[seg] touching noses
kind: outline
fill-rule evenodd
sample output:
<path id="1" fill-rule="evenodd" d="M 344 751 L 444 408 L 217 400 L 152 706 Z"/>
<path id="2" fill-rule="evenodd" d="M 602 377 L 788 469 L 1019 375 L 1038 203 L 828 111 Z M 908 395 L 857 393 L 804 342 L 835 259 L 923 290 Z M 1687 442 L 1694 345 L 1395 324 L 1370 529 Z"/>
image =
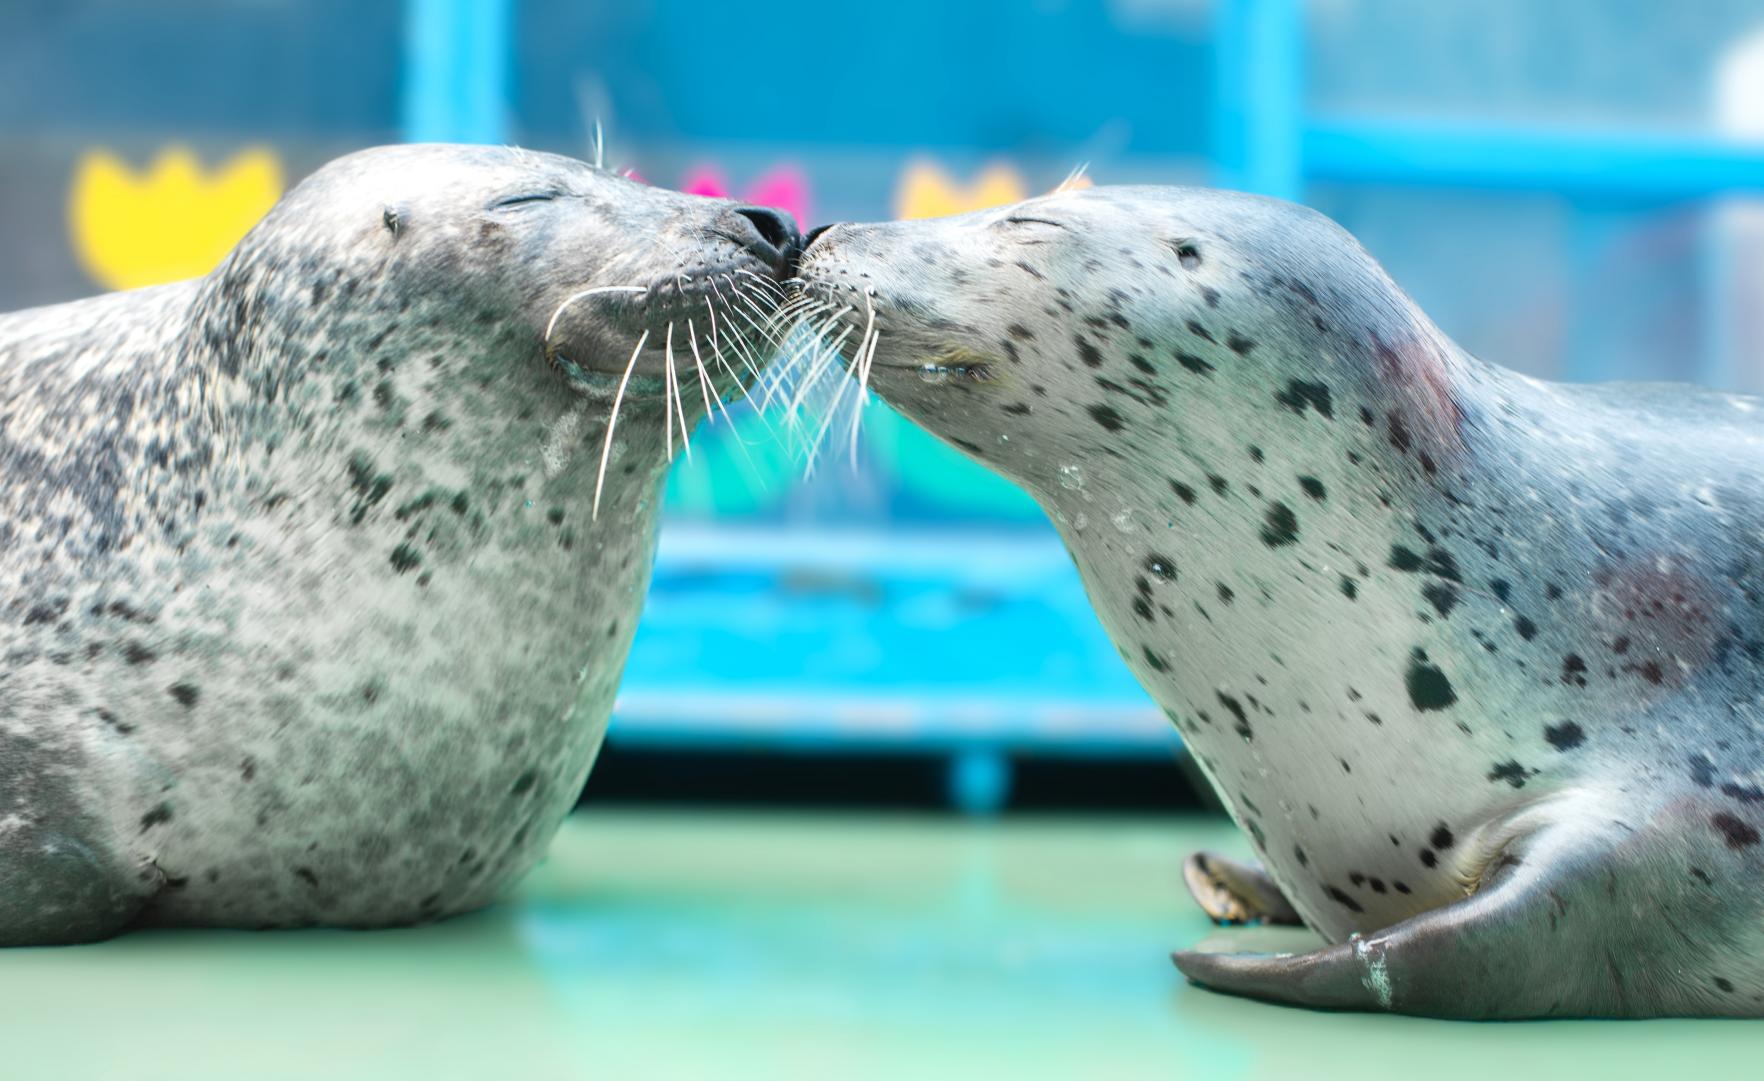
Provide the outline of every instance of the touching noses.
<path id="1" fill-rule="evenodd" d="M 801 237 L 795 224 L 789 215 L 771 208 L 752 206 L 734 208 L 733 213 L 744 225 L 742 239 L 750 250 L 768 263 L 781 275 L 789 271 L 801 248 Z"/>

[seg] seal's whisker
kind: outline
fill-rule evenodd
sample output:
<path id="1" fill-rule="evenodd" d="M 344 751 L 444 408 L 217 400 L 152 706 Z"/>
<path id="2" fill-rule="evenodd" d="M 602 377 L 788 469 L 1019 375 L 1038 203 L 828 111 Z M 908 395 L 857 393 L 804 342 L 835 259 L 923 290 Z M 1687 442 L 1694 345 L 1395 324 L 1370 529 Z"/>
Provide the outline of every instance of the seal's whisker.
<path id="1" fill-rule="evenodd" d="M 704 400 L 708 422 L 714 424 L 717 407 L 722 407 L 724 418 L 732 427 L 734 423 L 730 419 L 720 393 L 714 396 L 714 407 L 710 379 L 698 344 L 694 321 L 689 317 L 687 321 L 688 325 L 688 342 L 695 361 L 695 366 Z"/>
<path id="2" fill-rule="evenodd" d="M 745 344 L 740 334 L 732 334 L 727 337 L 732 347 L 736 352 L 738 357 L 756 380 L 762 377 L 760 365 Z M 724 306 L 725 324 L 730 313 L 738 314 L 717 285 L 714 275 L 706 280 Z M 708 310 L 714 310 L 714 306 L 707 305 Z"/>
<path id="3" fill-rule="evenodd" d="M 543 337 L 544 342 L 548 347 L 556 325 L 564 310 L 577 301 L 596 294 L 619 293 L 642 293 L 648 291 L 646 286 L 600 286 L 584 289 L 568 296 L 554 311 L 546 327 Z"/>
<path id="4" fill-rule="evenodd" d="M 809 338 L 789 354 L 761 403 L 761 409 L 768 407 L 774 392 L 782 399 L 787 396 L 795 398 L 788 390 L 793 380 L 799 380 L 796 387 L 806 393 L 806 387 L 813 382 L 813 375 L 803 373 L 804 364 L 808 364 L 808 373 L 815 373 L 824 354 L 823 347 L 825 336 L 850 308 L 844 308 L 825 318 L 819 318 L 821 313 L 831 309 L 831 304 L 820 306 L 816 314 L 803 318 L 801 325 L 807 325 L 811 320 L 820 319 L 813 326 Z M 793 416 L 794 408 L 786 416 Z"/>
<path id="5" fill-rule="evenodd" d="M 598 469 L 594 496 L 590 519 L 596 521 L 612 446 L 617 417 L 628 384 L 650 332 L 646 328 L 640 336 L 618 386 L 609 417 Z"/>
<path id="6" fill-rule="evenodd" d="M 729 284 L 731 294 L 741 305 L 731 305 L 731 309 L 763 340 L 775 348 L 781 343 L 762 323 L 768 319 L 767 315 L 740 286 L 731 275 L 724 275 Z M 760 322 L 755 321 L 754 316 L 758 316 Z"/>
<path id="7" fill-rule="evenodd" d="M 829 349 L 817 356 L 815 362 L 791 403 L 789 415 L 793 418 L 805 400 L 810 388 L 837 363 L 839 356 L 838 349 Z M 874 312 L 873 305 L 866 296 L 866 303 L 870 310 L 862 338 L 860 340 L 860 355 L 868 343 L 870 334 L 874 328 Z"/>
<path id="8" fill-rule="evenodd" d="M 674 322 L 670 320 L 667 327 L 664 352 L 667 383 L 671 386 L 673 403 L 677 413 L 680 429 L 682 450 L 688 462 L 692 461 L 684 402 L 677 375 L 672 345 L 674 329 Z M 664 398 L 664 425 L 669 425 L 675 417 L 666 410 L 666 392 Z M 671 428 L 669 442 L 671 448 Z"/>
<path id="9" fill-rule="evenodd" d="M 662 416 L 667 461 L 671 463 L 673 459 L 672 434 L 673 415 L 672 411 L 671 382 L 667 377 L 667 368 L 664 366 L 663 379 L 663 386 L 664 408 Z"/>
<path id="10" fill-rule="evenodd" d="M 1053 190 L 1055 194 L 1075 189 L 1075 186 L 1086 180 L 1086 176 L 1090 163 L 1086 161 L 1078 164 L 1068 174 Z"/>
<path id="11" fill-rule="evenodd" d="M 787 296 L 785 290 L 776 282 L 755 273 L 745 268 L 738 268 L 736 272 L 750 278 L 770 295 L 782 299 Z"/>
<path id="12" fill-rule="evenodd" d="M 850 380 L 841 380 L 838 386 L 833 399 L 827 408 L 823 419 L 808 447 L 808 455 L 805 467 L 805 477 L 812 477 L 818 453 L 826 434 L 838 412 L 848 389 L 855 384 Z M 867 335 L 857 351 L 860 356 L 866 351 L 870 343 Z"/>
<path id="13" fill-rule="evenodd" d="M 858 444 L 862 419 L 869 400 L 867 385 L 879 343 L 881 332 L 879 327 L 872 336 L 867 354 L 862 356 L 857 382 L 858 390 L 854 403 L 850 434 L 850 461 L 854 471 L 858 470 Z"/>

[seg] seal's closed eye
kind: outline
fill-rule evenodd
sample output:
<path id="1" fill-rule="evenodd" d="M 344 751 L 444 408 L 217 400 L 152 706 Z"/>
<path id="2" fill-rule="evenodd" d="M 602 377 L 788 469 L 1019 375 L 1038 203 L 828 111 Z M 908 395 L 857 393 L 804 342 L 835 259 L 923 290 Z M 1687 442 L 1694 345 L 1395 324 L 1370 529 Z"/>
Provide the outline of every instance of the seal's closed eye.
<path id="1" fill-rule="evenodd" d="M 557 199 L 560 193 L 556 192 L 530 192 L 505 197 L 490 204 L 489 210 L 500 210 L 533 203 L 551 201 Z"/>
<path id="2" fill-rule="evenodd" d="M 1018 215 L 1005 218 L 997 224 L 1006 225 L 1039 224 L 1064 229 L 1068 227 L 1062 223 L 1054 220 L 1036 217 Z"/>

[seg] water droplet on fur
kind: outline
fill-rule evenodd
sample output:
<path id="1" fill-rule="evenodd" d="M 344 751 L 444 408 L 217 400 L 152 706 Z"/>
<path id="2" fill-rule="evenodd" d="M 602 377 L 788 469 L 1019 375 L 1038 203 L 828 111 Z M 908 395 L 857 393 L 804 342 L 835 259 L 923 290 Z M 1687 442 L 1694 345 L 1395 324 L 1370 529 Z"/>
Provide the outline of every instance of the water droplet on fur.
<path id="1" fill-rule="evenodd" d="M 1128 533 L 1133 531 L 1135 523 L 1133 521 L 1132 510 L 1128 508 L 1122 510 L 1113 516 L 1111 520 L 1117 530 L 1123 533 Z"/>
<path id="2" fill-rule="evenodd" d="M 1083 512 L 1079 512 L 1071 519 L 1071 524 L 1074 530 L 1081 531 L 1088 527 L 1089 521 L 1087 515 Z"/>
<path id="3" fill-rule="evenodd" d="M 1059 472 L 1059 482 L 1062 488 L 1069 490 L 1083 490 L 1085 480 L 1082 468 L 1075 464 L 1060 465 Z"/>

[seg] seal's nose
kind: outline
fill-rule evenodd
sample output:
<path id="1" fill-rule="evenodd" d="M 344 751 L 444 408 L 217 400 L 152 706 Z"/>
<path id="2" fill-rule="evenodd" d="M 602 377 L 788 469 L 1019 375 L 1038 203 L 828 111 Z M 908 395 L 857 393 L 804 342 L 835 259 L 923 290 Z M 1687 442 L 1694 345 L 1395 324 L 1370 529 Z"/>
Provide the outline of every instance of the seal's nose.
<path id="1" fill-rule="evenodd" d="M 801 237 L 791 217 L 783 212 L 766 207 L 742 206 L 734 209 L 734 214 L 751 226 L 754 236 L 749 239 L 749 247 L 783 274 L 801 248 Z"/>

